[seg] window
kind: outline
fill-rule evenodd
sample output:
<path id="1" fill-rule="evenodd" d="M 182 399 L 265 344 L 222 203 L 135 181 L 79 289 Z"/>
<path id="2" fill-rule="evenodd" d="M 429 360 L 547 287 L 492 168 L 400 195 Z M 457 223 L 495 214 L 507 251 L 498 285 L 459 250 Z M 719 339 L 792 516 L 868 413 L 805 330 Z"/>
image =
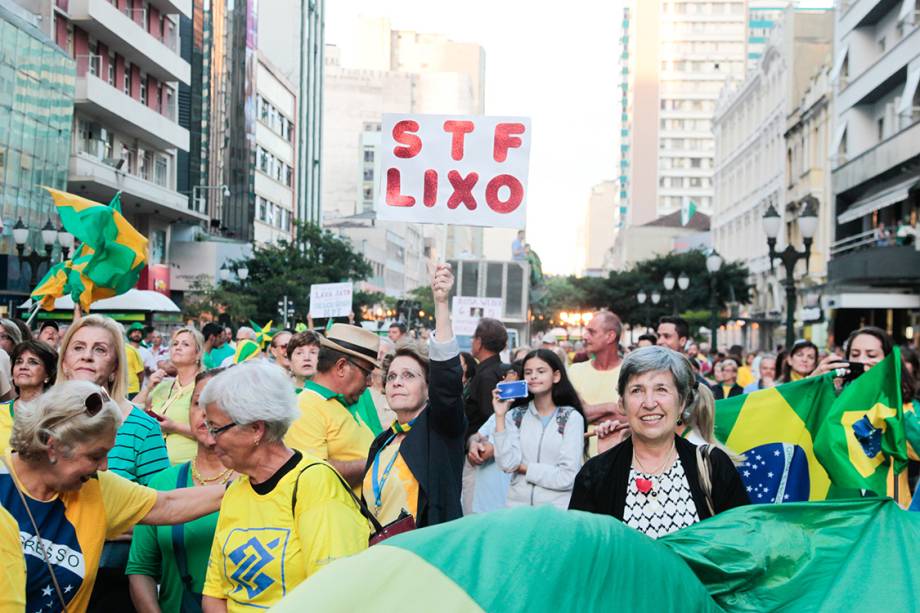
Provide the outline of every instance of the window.
<path id="1" fill-rule="evenodd" d="M 882 117 L 877 119 L 877 137 L 880 141 L 884 139 L 885 135 L 885 121 L 884 117 Z"/>
<path id="2" fill-rule="evenodd" d="M 131 66 L 129 62 L 125 61 L 124 63 L 123 84 L 123 93 L 129 96 L 131 95 L 130 88 L 130 80 Z"/>
<path id="3" fill-rule="evenodd" d="M 886 50 L 886 38 L 887 37 L 883 36 L 877 41 L 878 48 L 880 53 L 884 53 Z"/>
<path id="4" fill-rule="evenodd" d="M 258 205 L 258 220 L 264 222 L 267 220 L 268 201 L 264 198 L 258 195 L 257 199 Z"/>
<path id="5" fill-rule="evenodd" d="M 165 263 L 166 237 L 166 232 L 163 230 L 153 230 L 150 234 L 149 250 L 150 252 L 150 264 L 161 264 Z"/>
<path id="6" fill-rule="evenodd" d="M 110 86 L 115 87 L 115 63 L 116 59 L 114 54 L 109 54 L 108 63 L 107 77 L 107 81 Z"/>
<path id="7" fill-rule="evenodd" d="M 373 148 L 365 148 L 364 153 L 364 161 L 367 162 L 373 162 L 374 160 L 374 152 Z"/>
<path id="8" fill-rule="evenodd" d="M 145 74 L 141 74 L 140 83 L 140 94 L 139 99 L 142 104 L 147 105 L 147 82 Z"/>

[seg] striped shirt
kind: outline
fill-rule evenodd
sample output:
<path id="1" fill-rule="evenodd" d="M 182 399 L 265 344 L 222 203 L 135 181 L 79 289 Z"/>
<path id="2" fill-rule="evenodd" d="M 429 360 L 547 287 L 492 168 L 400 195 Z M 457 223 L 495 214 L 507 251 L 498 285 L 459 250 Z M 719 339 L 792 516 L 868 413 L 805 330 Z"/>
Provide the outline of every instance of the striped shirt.
<path id="1" fill-rule="evenodd" d="M 130 481 L 146 485 L 154 474 L 170 466 L 164 439 L 157 421 L 134 406 L 116 433 L 115 444 L 108 454 L 108 469 Z"/>

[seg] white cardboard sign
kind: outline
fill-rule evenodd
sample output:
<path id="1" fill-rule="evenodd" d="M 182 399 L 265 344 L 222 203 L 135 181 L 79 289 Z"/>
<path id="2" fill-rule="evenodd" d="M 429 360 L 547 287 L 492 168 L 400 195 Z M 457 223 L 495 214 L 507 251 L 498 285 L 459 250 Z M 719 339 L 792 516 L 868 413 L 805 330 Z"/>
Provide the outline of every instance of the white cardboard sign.
<path id="1" fill-rule="evenodd" d="M 469 296 L 454 296 L 452 304 L 452 323 L 455 334 L 467 336 L 472 335 L 481 318 L 486 317 L 501 320 L 504 308 L 504 300 L 500 298 L 489 298 Z"/>
<path id="2" fill-rule="evenodd" d="M 384 114 L 382 122 L 381 169 L 376 209 L 377 219 L 407 222 L 517 228 L 525 228 L 531 130 L 529 118 L 514 117 Z"/>
<path id="3" fill-rule="evenodd" d="M 310 315 L 315 318 L 347 316 L 352 312 L 353 285 L 350 281 L 342 283 L 312 284 L 310 291 Z"/>

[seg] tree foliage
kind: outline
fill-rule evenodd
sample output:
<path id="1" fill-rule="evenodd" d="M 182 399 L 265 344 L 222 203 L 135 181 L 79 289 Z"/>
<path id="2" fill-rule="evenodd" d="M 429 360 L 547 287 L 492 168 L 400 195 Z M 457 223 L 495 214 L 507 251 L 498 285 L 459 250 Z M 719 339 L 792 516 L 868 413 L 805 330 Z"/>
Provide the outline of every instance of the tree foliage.
<path id="1" fill-rule="evenodd" d="M 560 311 L 589 310 L 605 308 L 617 313 L 624 322 L 636 325 L 650 324 L 657 321 L 659 317 L 673 313 L 675 297 L 678 311 L 684 315 L 692 315 L 693 320 L 702 320 L 702 313 L 710 313 L 710 274 L 706 268 L 706 254 L 698 250 L 688 252 L 663 255 L 640 262 L 629 270 L 611 272 L 607 278 L 583 277 L 555 277 L 547 280 L 548 291 L 545 298 L 532 306 L 535 329 L 547 328 Z M 745 304 L 749 302 L 751 286 L 747 282 L 750 273 L 742 262 L 726 262 L 715 276 L 717 303 L 720 311 L 732 304 Z M 689 289 L 666 291 L 662 281 L 669 272 L 676 278 L 683 272 L 690 278 Z M 657 305 L 652 304 L 650 296 L 655 289 L 661 293 L 661 300 Z M 647 296 L 645 304 L 640 304 L 637 297 L 641 289 Z"/>
<path id="2" fill-rule="evenodd" d="M 231 267 L 237 271 L 244 266 L 250 271 L 246 280 L 237 279 L 220 283 L 219 287 L 210 289 L 203 287 L 192 290 L 191 302 L 217 313 L 226 312 L 235 323 L 253 320 L 259 323 L 281 320 L 278 303 L 285 295 L 293 306 L 295 321 L 306 321 L 309 310 L 310 288 L 312 284 L 363 280 L 373 274 L 370 265 L 362 255 L 354 251 L 347 241 L 314 224 L 297 223 L 293 239 L 255 246 L 251 257 L 231 262 Z M 354 295 L 354 310 L 357 320 L 362 305 L 372 304 L 380 299 L 380 294 L 356 291 Z"/>

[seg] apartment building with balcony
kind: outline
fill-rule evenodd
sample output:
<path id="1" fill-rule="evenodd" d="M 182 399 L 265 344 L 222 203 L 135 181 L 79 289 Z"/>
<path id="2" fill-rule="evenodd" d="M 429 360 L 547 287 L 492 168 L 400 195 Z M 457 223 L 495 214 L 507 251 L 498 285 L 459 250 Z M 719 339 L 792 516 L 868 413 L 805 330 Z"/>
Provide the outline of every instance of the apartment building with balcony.
<path id="1" fill-rule="evenodd" d="M 834 133 L 830 151 L 835 220 L 828 272 L 830 287 L 824 298 L 825 306 L 834 310 L 833 331 L 838 339 L 860 325 L 871 324 L 885 328 L 899 340 L 910 338 L 920 318 L 920 252 L 917 248 L 916 232 L 920 202 L 920 70 L 920 0 L 839 0 L 836 5 L 835 58 L 831 75 L 834 91 Z"/>
<path id="2" fill-rule="evenodd" d="M 77 69 L 67 190 L 98 202 L 108 202 L 120 191 L 123 213 L 150 241 L 150 267 L 159 267 L 158 278 L 168 277 L 169 243 L 174 222 L 199 223 L 206 217 L 188 207 L 188 195 L 179 191 L 178 178 L 183 169 L 180 155 L 189 151 L 189 131 L 180 125 L 178 114 L 178 86 L 190 84 L 191 67 L 181 53 L 180 18 L 191 15 L 192 0 L 48 0 L 36 9 L 51 18 L 44 20 L 58 46 L 73 58 Z M 153 275 L 144 275 L 141 283 L 152 285 Z"/>

